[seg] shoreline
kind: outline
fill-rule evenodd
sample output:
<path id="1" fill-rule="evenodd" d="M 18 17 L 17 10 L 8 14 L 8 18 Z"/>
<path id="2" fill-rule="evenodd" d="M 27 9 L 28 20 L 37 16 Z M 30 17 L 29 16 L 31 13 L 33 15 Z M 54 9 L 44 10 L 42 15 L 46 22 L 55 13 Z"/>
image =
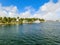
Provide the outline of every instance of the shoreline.
<path id="1" fill-rule="evenodd" d="M 10 25 L 22 24 L 35 24 L 33 23 L 0 23 L 0 25 L 5 25 L 12 24 Z M 35 23 L 38 24 L 40 23 Z"/>

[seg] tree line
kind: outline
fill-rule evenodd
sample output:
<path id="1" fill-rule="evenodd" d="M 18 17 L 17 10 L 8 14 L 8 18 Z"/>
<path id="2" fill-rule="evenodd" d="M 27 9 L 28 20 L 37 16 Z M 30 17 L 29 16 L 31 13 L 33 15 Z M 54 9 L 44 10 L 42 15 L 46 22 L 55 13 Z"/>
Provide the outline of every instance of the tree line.
<path id="1" fill-rule="evenodd" d="M 41 21 L 39 22 L 44 22 L 45 20 L 44 19 L 36 18 L 22 18 L 16 17 L 18 18 L 12 17 L 14 18 L 10 17 L 0 17 L 0 23 L 7 24 L 23 24 L 23 21 L 30 23 L 32 23 L 37 20 Z"/>

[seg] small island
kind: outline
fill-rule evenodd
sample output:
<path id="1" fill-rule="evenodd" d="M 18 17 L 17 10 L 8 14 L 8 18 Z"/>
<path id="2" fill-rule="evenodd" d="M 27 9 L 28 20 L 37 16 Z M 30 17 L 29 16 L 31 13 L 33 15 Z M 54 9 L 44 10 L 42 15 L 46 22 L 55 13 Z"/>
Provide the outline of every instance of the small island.
<path id="1" fill-rule="evenodd" d="M 36 18 L 25 18 L 13 17 L 0 17 L 0 25 L 5 24 L 19 24 L 30 23 L 28 24 L 37 23 L 44 22 L 45 20 L 44 19 Z"/>

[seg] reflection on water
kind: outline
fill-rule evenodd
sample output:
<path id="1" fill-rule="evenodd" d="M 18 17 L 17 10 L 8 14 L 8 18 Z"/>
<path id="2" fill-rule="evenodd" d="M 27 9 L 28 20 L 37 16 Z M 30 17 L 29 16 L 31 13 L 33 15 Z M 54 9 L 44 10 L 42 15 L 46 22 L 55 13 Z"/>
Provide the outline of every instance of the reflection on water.
<path id="1" fill-rule="evenodd" d="M 60 45 L 60 23 L 58 22 L 43 22 L 45 23 L 33 24 L 29 24 L 15 25 L 7 25 L 1 26 L 0 24 L 0 45 Z"/>

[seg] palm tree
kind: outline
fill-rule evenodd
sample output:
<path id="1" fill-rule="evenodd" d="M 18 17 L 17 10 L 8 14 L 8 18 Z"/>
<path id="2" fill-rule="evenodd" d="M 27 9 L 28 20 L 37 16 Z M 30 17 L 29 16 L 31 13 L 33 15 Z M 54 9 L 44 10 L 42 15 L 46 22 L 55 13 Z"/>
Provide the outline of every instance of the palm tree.
<path id="1" fill-rule="evenodd" d="M 7 19 L 9 24 L 10 22 L 11 24 L 12 19 L 9 17 Z"/>
<path id="2" fill-rule="evenodd" d="M 23 23 L 24 18 L 20 18 L 19 21 L 20 24 L 24 24 Z"/>
<path id="3" fill-rule="evenodd" d="M 25 19 L 28 23 L 32 23 L 33 21 L 33 19 L 31 18 L 27 18 Z"/>
<path id="4" fill-rule="evenodd" d="M 3 23 L 7 23 L 8 19 L 7 21 L 7 17 L 4 17 L 2 20 Z"/>
<path id="5" fill-rule="evenodd" d="M 0 17 L 0 23 L 2 23 L 2 17 Z"/>
<path id="6" fill-rule="evenodd" d="M 42 19 L 39 19 L 40 22 L 44 22 L 46 20 Z"/>

